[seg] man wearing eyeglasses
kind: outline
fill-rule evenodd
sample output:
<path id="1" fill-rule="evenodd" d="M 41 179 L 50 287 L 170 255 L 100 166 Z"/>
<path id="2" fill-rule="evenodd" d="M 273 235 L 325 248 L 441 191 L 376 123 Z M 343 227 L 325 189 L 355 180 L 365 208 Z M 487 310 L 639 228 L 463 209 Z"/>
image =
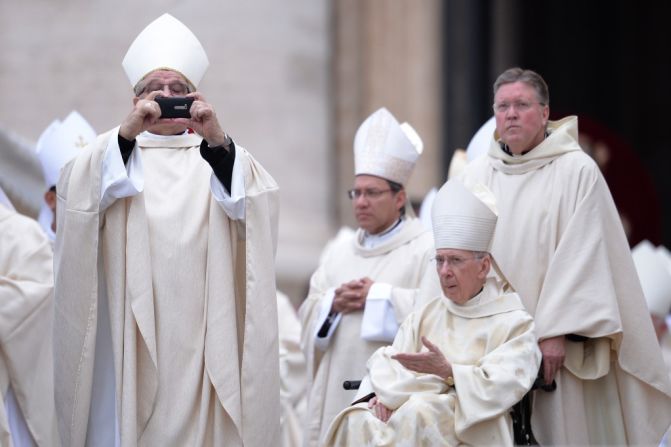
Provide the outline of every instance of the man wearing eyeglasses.
<path id="1" fill-rule="evenodd" d="M 59 196 L 56 253 L 55 359 L 56 399 L 62 444 L 76 446 L 192 445 L 271 446 L 279 439 L 279 370 L 274 262 L 278 187 L 270 175 L 223 131 L 213 107 L 196 88 L 209 63 L 200 42 L 186 26 L 167 13 L 145 27 L 130 47 L 122 64 L 134 89 L 133 109 L 120 126 L 98 137 L 87 149 L 64 169 L 57 190 Z M 185 96 L 193 100 L 188 117 L 166 118 L 155 98 Z"/>
<path id="2" fill-rule="evenodd" d="M 377 348 L 391 342 L 400 324 L 416 304 L 420 286 L 428 271 L 432 254 L 432 237 L 417 218 L 408 215 L 407 198 L 404 187 L 423 148 L 421 139 L 407 123 L 400 124 L 388 110 L 382 108 L 367 118 L 358 130 L 354 138 L 355 176 L 353 188 L 347 192 L 359 227 L 357 231 L 342 230 L 324 251 L 319 267 L 311 278 L 309 294 L 300 309 L 303 327 L 302 344 L 308 361 L 310 388 L 304 446 L 315 446 L 322 437 L 333 417 L 353 400 L 354 392 L 343 390 L 343 381 L 363 377 L 367 359 Z M 431 276 L 427 286 L 439 290 L 438 282 Z"/>
<path id="3" fill-rule="evenodd" d="M 543 375 L 547 384 L 556 379 L 557 393 L 536 392 L 532 417 L 533 432 L 541 445 L 606 445 L 657 444 L 671 421 L 671 390 L 623 229 L 607 185 L 597 166 L 579 145 L 577 116 L 549 122 L 549 93 L 545 81 L 534 71 L 512 68 L 502 73 L 494 84 L 494 108 L 496 127 L 488 153 L 466 167 L 464 182 L 482 182 L 495 193 L 500 213 L 492 252 L 535 320 L 540 349 L 543 355 Z"/>

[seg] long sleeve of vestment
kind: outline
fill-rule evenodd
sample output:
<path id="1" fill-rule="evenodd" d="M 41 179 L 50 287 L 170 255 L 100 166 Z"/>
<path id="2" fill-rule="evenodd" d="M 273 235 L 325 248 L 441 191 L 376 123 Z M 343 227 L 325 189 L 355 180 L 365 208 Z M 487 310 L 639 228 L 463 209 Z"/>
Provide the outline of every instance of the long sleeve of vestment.
<path id="1" fill-rule="evenodd" d="M 316 349 L 323 351 L 327 348 L 330 339 L 334 333 L 342 315 L 337 314 L 329 318 L 330 311 L 334 295 L 334 288 L 327 285 L 326 278 L 326 273 L 321 266 L 312 276 L 310 282 L 310 287 L 308 295 L 299 308 L 299 317 L 301 321 L 302 332 L 301 333 L 301 347 L 307 358 L 312 358 L 313 350 Z"/>
<path id="2" fill-rule="evenodd" d="M 568 214 L 570 217 L 566 223 L 561 237 L 549 264 L 543 283 L 534 317 L 538 336 L 541 339 L 559 335 L 576 334 L 592 338 L 607 336 L 622 331 L 617 304 L 617 290 L 621 287 L 634 289 L 637 283 L 629 248 L 615 207 L 604 180 L 595 166 L 588 165 L 563 186 L 566 190 L 565 196 L 577 198 Z M 637 295 L 633 289 L 629 295 Z"/>
<path id="3" fill-rule="evenodd" d="M 0 437 L 4 446 L 8 443 L 7 435 L 11 436 L 15 445 L 21 445 L 21 439 L 31 438 L 38 445 L 56 445 L 58 437 L 54 404 L 53 363 L 51 325 L 54 320 L 52 292 L 54 280 L 52 250 L 49 242 L 37 222 L 13 212 L 9 213 L 0 204 L 0 349 L 2 356 L 0 363 L 0 376 L 5 387 L 0 394 L 6 399 L 2 405 L 7 407 L 9 420 L 0 421 Z M 17 398 L 12 401 L 8 394 L 11 389 Z M 4 418 L 4 410 L 0 410 L 0 418 Z M 9 427 L 11 435 L 4 431 Z"/>
<path id="4" fill-rule="evenodd" d="M 506 341 L 485 355 L 475 364 L 452 364 L 455 387 L 458 396 L 455 427 L 458 433 L 478 422 L 497 416 L 508 410 L 527 393 L 536 377 L 540 363 L 540 357 L 536 345 L 536 338 L 534 334 L 532 318 L 528 315 L 523 318 L 511 318 L 511 324 L 495 325 L 493 329 L 500 337 L 504 331 Z"/>
<path id="5" fill-rule="evenodd" d="M 8 226 L 1 227 L 5 233 L 0 239 L 0 295 L 0 343 L 4 344 L 10 340 L 17 329 L 21 327 L 33 312 L 49 299 L 53 288 L 53 276 L 51 248 L 48 241 L 37 225 L 28 225 L 16 230 Z"/>
<path id="6" fill-rule="evenodd" d="M 379 348 L 370 358 L 367 364 L 368 372 L 368 379 L 379 400 L 388 408 L 394 410 L 398 408 L 410 398 L 414 393 L 428 393 L 441 394 L 448 391 L 448 385 L 439 377 L 432 374 L 420 374 L 407 369 L 391 357 L 398 353 L 417 352 L 417 346 L 421 344 L 414 329 L 418 324 L 417 314 L 413 314 L 404 321 L 399 330 L 392 346 Z"/>

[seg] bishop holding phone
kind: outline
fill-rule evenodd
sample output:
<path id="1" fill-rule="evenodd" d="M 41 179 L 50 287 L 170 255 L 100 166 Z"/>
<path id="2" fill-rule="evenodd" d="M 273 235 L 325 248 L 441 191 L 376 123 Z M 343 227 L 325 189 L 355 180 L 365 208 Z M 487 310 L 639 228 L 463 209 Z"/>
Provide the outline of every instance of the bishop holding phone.
<path id="1" fill-rule="evenodd" d="M 100 136 L 84 152 L 64 168 L 57 188 L 59 204 L 56 256 L 54 345 L 56 401 L 62 445 L 130 446 L 139 445 L 272 445 L 279 436 L 279 382 L 274 257 L 276 238 L 278 187 L 273 179 L 245 149 L 235 145 L 222 128 L 213 107 L 196 88 L 209 63 L 200 42 L 185 25 L 166 13 L 145 28 L 130 47 L 122 64 L 134 89 L 133 109 L 118 127 Z M 185 96 L 193 99 L 190 118 L 165 119 L 155 98 Z"/>

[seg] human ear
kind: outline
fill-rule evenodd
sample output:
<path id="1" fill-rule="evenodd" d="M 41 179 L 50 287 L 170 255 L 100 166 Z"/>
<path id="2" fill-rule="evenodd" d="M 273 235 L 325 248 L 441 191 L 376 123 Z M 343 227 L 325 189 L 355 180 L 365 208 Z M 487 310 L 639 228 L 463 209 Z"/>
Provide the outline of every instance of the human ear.
<path id="1" fill-rule="evenodd" d="M 47 205 L 52 211 L 53 212 L 54 211 L 56 207 L 57 199 L 56 192 L 51 190 L 48 190 L 44 195 L 44 200 Z"/>
<path id="2" fill-rule="evenodd" d="M 491 260 L 490 256 L 485 256 L 482 260 L 482 261 L 480 265 L 480 270 L 477 276 L 484 280 L 487 276 L 490 270 L 491 266 Z"/>

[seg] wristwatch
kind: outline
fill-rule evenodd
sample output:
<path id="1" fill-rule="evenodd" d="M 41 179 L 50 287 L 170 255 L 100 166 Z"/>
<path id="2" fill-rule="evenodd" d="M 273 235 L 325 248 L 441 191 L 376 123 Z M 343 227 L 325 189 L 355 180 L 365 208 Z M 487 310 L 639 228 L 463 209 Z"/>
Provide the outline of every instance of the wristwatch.
<path id="1" fill-rule="evenodd" d="M 452 376 L 448 376 L 445 380 L 446 384 L 451 387 L 453 387 L 455 382 L 454 383 L 454 378 Z"/>
<path id="2" fill-rule="evenodd" d="M 229 149 L 231 144 L 232 144 L 232 140 L 230 136 L 226 133 L 224 133 L 225 135 L 225 140 L 223 145 L 227 150 Z"/>

